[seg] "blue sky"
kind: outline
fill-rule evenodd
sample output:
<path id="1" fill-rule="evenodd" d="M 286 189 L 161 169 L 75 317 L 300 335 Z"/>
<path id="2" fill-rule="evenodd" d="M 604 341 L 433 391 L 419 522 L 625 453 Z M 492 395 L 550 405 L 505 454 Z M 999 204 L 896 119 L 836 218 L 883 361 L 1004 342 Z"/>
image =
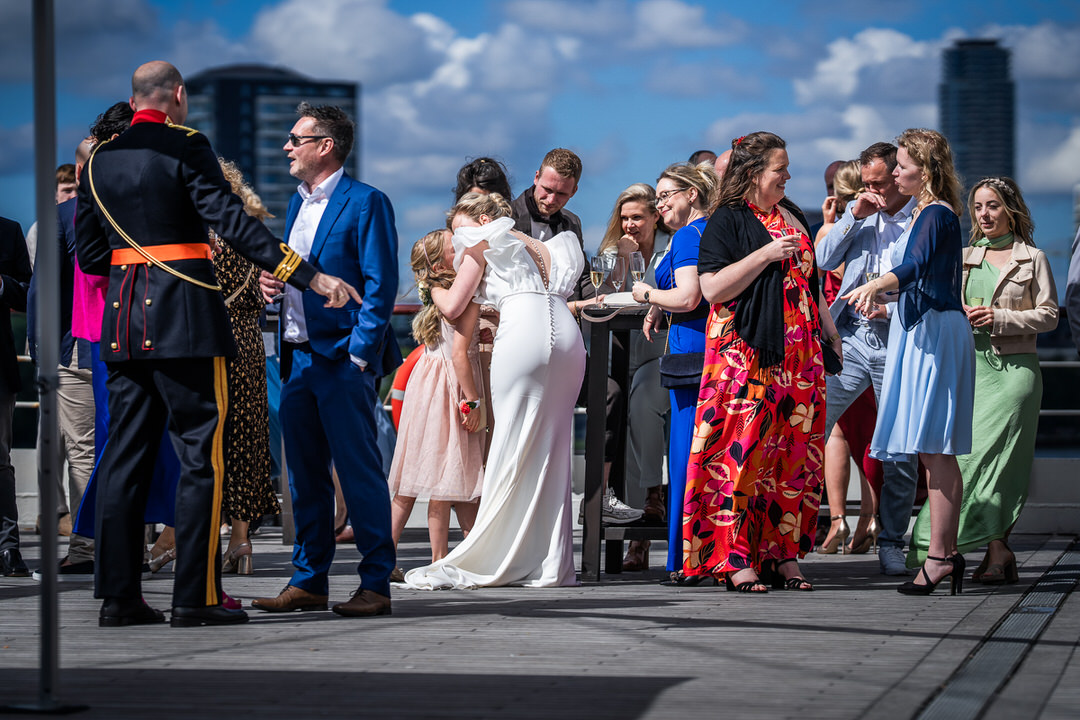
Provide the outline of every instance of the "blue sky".
<path id="1" fill-rule="evenodd" d="M 114 101 L 128 98 L 133 67 L 150 59 L 169 59 L 188 76 L 212 66 L 251 61 L 287 66 L 317 78 L 362 82 L 362 179 L 386 191 L 397 209 L 403 257 L 411 243 L 443 220 L 457 168 L 472 156 L 493 155 L 508 164 L 515 193 L 527 187 L 544 152 L 554 146 L 570 147 L 582 156 L 585 170 L 578 194 L 567 205 L 584 219 L 586 247 L 596 247 L 617 193 L 635 181 L 653 182 L 663 167 L 701 148 L 723 149 L 732 138 L 762 128 L 787 138 L 793 175 L 788 194 L 807 209 L 821 206 L 823 167 L 912 126 L 936 126 L 940 51 L 959 37 L 995 37 L 1012 50 L 1018 101 L 1017 175 L 1035 214 L 1038 244 L 1050 252 L 1061 287 L 1073 226 L 1073 190 L 1080 177 L 1080 2 L 944 2 L 704 2 L 700 0 L 509 0 L 504 2 L 363 0 L 207 0 L 57 0 L 59 160 L 65 161 L 93 118 Z M 8 140 L 0 154 L 0 213 L 28 227 L 33 220 L 30 3 L 8 1 L 0 6 L 0 127 Z"/>

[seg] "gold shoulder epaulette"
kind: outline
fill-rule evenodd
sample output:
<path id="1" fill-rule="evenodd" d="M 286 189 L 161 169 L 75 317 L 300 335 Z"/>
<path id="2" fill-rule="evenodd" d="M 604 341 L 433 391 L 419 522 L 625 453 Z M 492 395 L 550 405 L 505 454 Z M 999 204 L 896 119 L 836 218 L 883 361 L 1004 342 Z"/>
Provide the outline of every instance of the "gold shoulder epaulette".
<path id="1" fill-rule="evenodd" d="M 303 258 L 286 244 L 281 242 L 280 247 L 285 256 L 273 273 L 274 277 L 284 282 L 288 280 L 299 266 Z"/>
<path id="2" fill-rule="evenodd" d="M 196 129 L 192 128 L 169 122 L 171 123 L 167 123 L 168 127 L 176 129 L 183 131 L 186 131 L 188 137 L 189 137 L 200 132 Z"/>

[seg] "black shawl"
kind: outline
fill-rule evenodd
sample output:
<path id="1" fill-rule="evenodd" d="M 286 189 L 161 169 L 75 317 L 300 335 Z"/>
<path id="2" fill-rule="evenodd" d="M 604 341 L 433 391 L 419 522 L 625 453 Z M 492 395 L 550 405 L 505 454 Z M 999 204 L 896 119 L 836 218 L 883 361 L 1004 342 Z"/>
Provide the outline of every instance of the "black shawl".
<path id="1" fill-rule="evenodd" d="M 784 271 L 783 262 L 774 262 L 765 267 L 762 271 L 739 296 L 725 305 L 734 312 L 735 330 L 744 341 L 759 352 L 759 366 L 770 367 L 782 364 L 784 356 L 783 283 Z M 702 235 L 698 266 L 699 274 L 716 272 L 742 259 L 773 240 L 769 233 L 745 201 L 740 200 L 737 204 L 721 206 L 713 213 Z M 808 226 L 804 215 L 796 205 L 785 198 L 779 205 L 792 214 L 805 231 Z M 817 309 L 819 286 L 816 258 L 809 282 L 813 308 Z"/>

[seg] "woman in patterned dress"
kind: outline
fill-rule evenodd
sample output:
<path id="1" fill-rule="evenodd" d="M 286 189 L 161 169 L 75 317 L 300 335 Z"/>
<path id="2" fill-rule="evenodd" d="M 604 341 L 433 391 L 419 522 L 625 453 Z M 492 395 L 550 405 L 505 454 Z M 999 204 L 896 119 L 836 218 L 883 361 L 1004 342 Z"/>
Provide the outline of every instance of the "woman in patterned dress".
<path id="1" fill-rule="evenodd" d="M 683 569 L 686 577 L 709 575 L 724 578 L 730 591 L 765 593 L 770 581 L 775 589 L 812 590 L 797 561 L 812 549 L 822 486 L 825 378 L 820 337 L 825 337 L 838 355 L 842 350 L 829 312 L 822 313 L 814 250 L 802 212 L 784 199 L 788 162 L 784 140 L 769 132 L 757 132 L 734 141 L 729 167 L 722 182 L 718 205 L 707 224 L 701 240 L 698 265 L 702 295 L 712 304 L 706 330 L 705 367 L 698 398 L 683 514 Z"/>
<path id="2" fill-rule="evenodd" d="M 269 434 L 265 353 L 260 324 L 261 314 L 265 306 L 258 284 L 258 272 L 252 264 L 229 246 L 226 239 L 218 239 L 213 260 L 215 269 L 229 312 L 237 347 L 237 356 L 227 360 L 228 405 L 225 436 L 225 478 L 223 492 L 222 516 L 231 519 L 230 539 L 223 558 L 222 573 L 252 574 L 253 566 L 248 534 L 250 523 L 267 514 L 278 514 L 280 509 L 270 478 Z M 229 161 L 221 160 L 222 168 L 235 193 L 243 199 L 247 213 L 261 220 L 271 216 L 257 195 L 245 181 L 238 167 Z"/>

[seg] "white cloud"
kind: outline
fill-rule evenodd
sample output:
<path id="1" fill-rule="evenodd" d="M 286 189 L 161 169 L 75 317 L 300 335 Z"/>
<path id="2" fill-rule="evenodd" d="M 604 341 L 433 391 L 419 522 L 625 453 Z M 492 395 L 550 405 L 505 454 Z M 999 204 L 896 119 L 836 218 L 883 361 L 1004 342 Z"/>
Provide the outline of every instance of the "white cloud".
<path id="1" fill-rule="evenodd" d="M 891 29 L 877 28 L 868 28 L 849 38 L 838 38 L 827 45 L 827 57 L 816 64 L 812 76 L 794 80 L 797 101 L 804 105 L 816 102 L 841 101 L 852 99 L 860 88 L 860 74 L 864 69 L 882 66 L 900 60 L 911 59 L 936 61 L 942 41 L 926 42 L 917 41 L 905 34 Z"/>
<path id="2" fill-rule="evenodd" d="M 429 43 L 427 32 L 432 24 L 426 15 L 416 20 L 405 17 L 386 7 L 386 0 L 321 0 L 317 4 L 304 0 L 287 0 L 258 13 L 250 36 L 256 47 L 275 58 L 277 62 L 314 77 L 350 77 L 373 88 L 428 77 L 440 59 Z"/>
<path id="3" fill-rule="evenodd" d="M 1042 130 L 1041 141 L 1037 144 L 1045 151 L 1034 153 L 1021 170 L 1020 178 L 1023 189 L 1026 193 L 1068 191 L 1080 182 L 1080 125 L 1074 125 L 1058 143 L 1047 138 L 1053 132 L 1049 127 L 1033 128 L 1034 131 Z"/>
<path id="4" fill-rule="evenodd" d="M 990 27 L 986 32 L 986 36 L 1001 37 L 1002 44 L 1012 49 L 1012 66 L 1014 78 L 1019 81 L 1035 78 L 1049 78 L 1075 82 L 1080 64 L 1080 27 L 1046 22 L 1033 26 Z"/>
<path id="5" fill-rule="evenodd" d="M 729 18 L 722 26 L 711 27 L 706 18 L 707 7 L 676 0 L 645 0 L 634 7 L 636 35 L 630 46 L 644 48 L 685 48 L 716 47 L 730 44 L 742 36 L 746 24 Z"/>

